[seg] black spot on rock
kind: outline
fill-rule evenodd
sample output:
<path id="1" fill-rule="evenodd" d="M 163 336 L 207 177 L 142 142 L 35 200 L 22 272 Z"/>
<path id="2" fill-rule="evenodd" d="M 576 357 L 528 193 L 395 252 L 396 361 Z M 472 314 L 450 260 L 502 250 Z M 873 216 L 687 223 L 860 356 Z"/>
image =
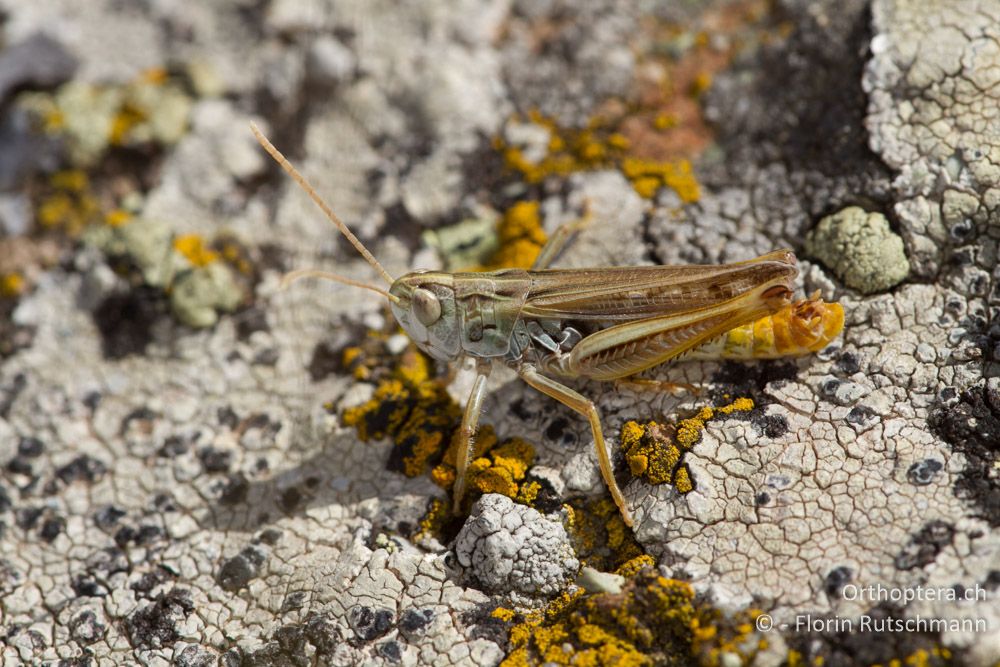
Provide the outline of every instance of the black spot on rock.
<path id="1" fill-rule="evenodd" d="M 127 293 L 112 295 L 99 304 L 93 314 L 94 321 L 102 337 L 102 347 L 104 355 L 110 359 L 120 359 L 133 354 L 141 354 L 152 340 L 152 328 L 154 323 L 167 312 L 166 297 L 162 291 L 151 287 L 137 287 Z"/>
<path id="2" fill-rule="evenodd" d="M 378 653 L 392 663 L 397 663 L 401 661 L 402 657 L 402 651 L 398 643 L 394 641 L 387 641 L 377 646 Z"/>
<path id="3" fill-rule="evenodd" d="M 391 630 L 394 619 L 393 611 L 383 608 L 374 608 L 361 605 L 357 605 L 348 610 L 348 621 L 357 638 L 363 641 L 371 641 L 383 636 Z"/>
<path id="4" fill-rule="evenodd" d="M 206 472 L 211 473 L 220 473 L 227 472 L 232 464 L 233 452 L 229 450 L 222 450 L 210 446 L 200 450 L 198 454 L 200 460 Z"/>
<path id="5" fill-rule="evenodd" d="M 171 578 L 170 574 L 162 568 L 158 568 L 150 572 L 145 572 L 135 581 L 128 586 L 133 590 L 142 595 L 147 595 L 158 586 Z"/>
<path id="6" fill-rule="evenodd" d="M 767 505 L 771 500 L 771 496 L 766 492 L 759 492 L 755 498 L 755 503 L 758 507 Z"/>
<path id="7" fill-rule="evenodd" d="M 789 427 L 787 420 L 783 415 L 777 414 L 764 414 L 762 410 L 753 410 L 751 413 L 751 423 L 759 434 L 770 439 L 778 438 L 788 433 Z"/>
<path id="8" fill-rule="evenodd" d="M 243 473 L 238 473 L 230 476 L 219 497 L 219 501 L 222 505 L 229 506 L 241 503 L 245 500 L 249 489 L 249 482 Z"/>
<path id="9" fill-rule="evenodd" d="M 928 523 L 917 533 L 912 537 L 910 541 L 893 560 L 897 569 L 908 570 L 922 567 L 933 562 L 944 547 L 952 543 L 955 532 L 954 527 L 942 521 L 933 521 Z"/>
<path id="10" fill-rule="evenodd" d="M 30 460 L 19 457 L 15 457 L 8 462 L 6 468 L 9 473 L 17 475 L 31 476 L 33 473 L 33 468 Z"/>
<path id="11" fill-rule="evenodd" d="M 174 497 L 169 493 L 165 492 L 161 492 L 154 495 L 152 502 L 152 507 L 154 511 L 161 513 L 177 511 L 177 506 Z"/>
<path id="12" fill-rule="evenodd" d="M 561 439 L 569 423 L 565 417 L 559 416 L 552 420 L 549 424 L 544 433 L 544 436 L 551 441 L 557 441 Z"/>
<path id="13" fill-rule="evenodd" d="M 162 458 L 172 459 L 184 455 L 190 448 L 190 444 L 187 439 L 177 435 L 171 435 L 166 438 L 156 454 Z"/>
<path id="14" fill-rule="evenodd" d="M 175 667 L 216 667 L 217 663 L 217 659 L 214 653 L 200 646 L 194 645 L 189 645 L 174 656 L 174 663 Z"/>
<path id="15" fill-rule="evenodd" d="M 72 577 L 70 585 L 77 597 L 105 597 L 109 592 L 106 586 L 99 580 L 89 573 L 80 573 Z"/>
<path id="16" fill-rule="evenodd" d="M 44 450 L 44 445 L 42 441 L 35 437 L 28 436 L 20 439 L 17 450 L 18 456 L 28 458 L 36 458 L 42 454 Z"/>
<path id="17" fill-rule="evenodd" d="M 243 667 L 250 664 L 249 657 L 245 662 L 243 652 L 238 648 L 232 648 L 224 653 L 219 659 L 219 667 Z"/>
<path id="18" fill-rule="evenodd" d="M 415 609 L 411 608 L 404 611 L 401 615 L 397 626 L 403 637 L 410 641 L 414 641 L 424 634 L 427 628 L 434 618 L 434 613 L 432 609 Z"/>
<path id="19" fill-rule="evenodd" d="M 301 504 L 303 497 L 302 493 L 297 487 L 291 487 L 281 492 L 278 498 L 279 505 L 287 514 L 292 512 Z"/>
<path id="20" fill-rule="evenodd" d="M 955 484 L 955 495 L 972 503 L 977 507 L 979 515 L 993 527 L 1000 527 L 1000 485 L 996 484 L 994 473 L 994 465 L 1000 452 L 1000 396 L 996 396 L 985 386 L 977 386 L 962 392 L 955 403 L 943 401 L 932 412 L 928 422 L 931 430 L 964 456 L 967 461 Z"/>
<path id="21" fill-rule="evenodd" d="M 57 469 L 56 476 L 65 484 L 70 484 L 76 481 L 83 481 L 89 483 L 93 483 L 102 477 L 107 471 L 107 466 L 101 461 L 88 455 L 80 455 L 65 465 Z"/>
<path id="22" fill-rule="evenodd" d="M 227 427 L 230 429 L 235 429 L 239 423 L 239 416 L 230 407 L 226 406 L 218 409 L 217 414 L 217 419 L 220 425 Z"/>
<path id="23" fill-rule="evenodd" d="M 305 625 L 306 637 L 321 655 L 333 653 L 341 644 L 343 640 L 338 626 L 333 616 L 328 613 L 312 613 L 306 618 Z"/>
<path id="24" fill-rule="evenodd" d="M 935 475 L 943 469 L 943 463 L 935 459 L 927 459 L 913 463 L 907 471 L 907 477 L 911 484 L 918 485 L 927 485 L 931 483 Z"/>
<path id="25" fill-rule="evenodd" d="M 845 419 L 849 424 L 858 425 L 862 425 L 869 420 L 876 416 L 876 413 L 869 407 L 863 405 L 859 405 L 852 408 L 845 417 Z"/>
<path id="26" fill-rule="evenodd" d="M 495 605 L 485 604 L 478 607 L 461 615 L 461 621 L 469 630 L 469 637 L 473 639 L 483 639 L 503 645 L 508 641 L 509 624 L 501 619 L 492 615 Z"/>
<path id="27" fill-rule="evenodd" d="M 767 405 L 768 399 L 763 395 L 766 388 L 770 383 L 787 381 L 795 379 L 798 373 L 796 365 L 789 362 L 765 361 L 757 364 L 749 365 L 726 361 L 713 376 L 712 381 L 725 386 L 710 391 L 710 397 L 717 405 L 730 402 L 732 394 L 755 396 L 755 403 L 759 406 Z"/>
<path id="28" fill-rule="evenodd" d="M 845 376 L 850 376 L 860 371 L 860 364 L 857 355 L 852 352 L 845 351 L 841 353 L 834 365 L 834 371 Z"/>
<path id="29" fill-rule="evenodd" d="M 82 644 L 87 645 L 93 643 L 102 638 L 107 627 L 100 623 L 95 613 L 90 610 L 84 610 L 72 617 L 68 624 L 70 635 L 74 640 Z"/>
<path id="30" fill-rule="evenodd" d="M 991 570 L 988 574 L 984 584 L 985 588 L 992 591 L 1000 588 L 1000 570 Z"/>
<path id="31" fill-rule="evenodd" d="M 250 581 L 258 576 L 261 568 L 267 557 L 267 552 L 262 548 L 252 545 L 243 549 L 240 553 L 226 561 L 222 566 L 217 577 L 218 584 L 227 591 L 234 592 L 244 588 Z"/>
<path id="32" fill-rule="evenodd" d="M 840 595 L 842 589 L 853 579 L 853 570 L 846 566 L 838 566 L 827 573 L 824 583 L 824 589 L 829 597 L 833 598 Z"/>
<path id="33" fill-rule="evenodd" d="M 43 514 L 43 509 L 36 507 L 28 507 L 17 510 L 15 514 L 15 524 L 24 531 L 28 531 L 33 529 Z"/>
<path id="34" fill-rule="evenodd" d="M 10 510 L 12 506 L 12 501 L 8 492 L 4 486 L 0 484 L 0 513 L 6 512 Z"/>
<path id="35" fill-rule="evenodd" d="M 281 612 L 283 614 L 300 609 L 306 604 L 307 593 L 304 591 L 295 591 L 286 596 L 282 603 Z"/>
<path id="36" fill-rule="evenodd" d="M 532 503 L 533 507 L 544 514 L 546 514 L 558 511 L 562 506 L 562 500 L 549 480 L 535 475 L 529 471 L 522 485 L 527 484 L 538 484 L 538 490 Z"/>
<path id="37" fill-rule="evenodd" d="M 308 367 L 309 375 L 314 383 L 328 376 L 343 371 L 343 365 L 341 361 L 342 357 L 341 352 L 333 348 L 329 343 L 323 342 L 316 345 L 313 351 Z"/>
<path id="38" fill-rule="evenodd" d="M 161 648 L 167 646 L 181 638 L 175 626 L 192 613 L 195 607 L 190 593 L 187 589 L 175 588 L 170 591 L 162 594 L 153 602 L 139 609 L 126 618 L 124 623 L 126 631 L 133 646 L 145 648 Z"/>
<path id="39" fill-rule="evenodd" d="M 240 340 L 245 340 L 255 333 L 269 330 L 266 311 L 262 308 L 258 306 L 252 306 L 237 313 L 234 317 L 237 335 Z"/>
<path id="40" fill-rule="evenodd" d="M 92 412 L 96 411 L 102 399 L 102 394 L 97 391 L 91 391 L 82 397 L 82 403 Z"/>
<path id="41" fill-rule="evenodd" d="M 276 545 L 283 535 L 282 531 L 274 528 L 267 528 L 259 533 L 255 541 L 272 546 Z"/>
<path id="42" fill-rule="evenodd" d="M 529 409 L 524 399 L 518 399 L 509 405 L 510 412 L 523 421 L 527 421 L 533 417 L 535 413 Z"/>
<path id="43" fill-rule="evenodd" d="M 164 532 L 160 527 L 149 524 L 145 524 L 135 528 L 128 526 L 124 526 L 117 531 L 114 536 L 114 540 L 118 546 L 124 548 L 130 544 L 134 544 L 138 546 L 144 546 L 156 540 L 164 537 Z"/>
<path id="44" fill-rule="evenodd" d="M 57 516 L 46 519 L 43 523 L 39 531 L 39 537 L 44 541 L 48 543 L 52 542 L 65 530 L 66 524 L 66 520 L 62 517 Z"/>
<path id="45" fill-rule="evenodd" d="M 11 383 L 7 385 L 0 386 L 0 418 L 7 418 L 14 403 L 27 386 L 27 381 L 26 376 L 22 373 L 18 373 L 14 377 Z M 3 356 L 1 348 L 0 350 L 0 359 Z"/>

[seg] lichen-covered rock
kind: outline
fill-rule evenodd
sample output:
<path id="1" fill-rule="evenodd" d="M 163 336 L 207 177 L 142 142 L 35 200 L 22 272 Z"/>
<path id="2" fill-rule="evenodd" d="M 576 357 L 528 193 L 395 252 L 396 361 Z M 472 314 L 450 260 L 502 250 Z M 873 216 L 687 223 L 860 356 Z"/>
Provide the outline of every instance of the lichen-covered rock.
<path id="1" fill-rule="evenodd" d="M 789 663 L 864 664 L 944 659 L 977 666 L 998 660 L 996 432 L 1000 432 L 996 292 L 1000 195 L 995 119 L 1000 16 L 995 3 L 972 0 L 779 1 L 781 32 L 726 3 L 674 3 L 650 18 L 644 2 L 483 0 L 143 3 L 91 0 L 82 13 L 61 0 L 2 1 L 3 44 L 17 44 L 43 29 L 81 62 L 71 87 L 68 127 L 107 131 L 106 100 L 83 95 L 105 86 L 119 90 L 147 70 L 170 73 L 192 104 L 185 126 L 175 104 L 162 133 L 126 114 L 136 142 L 112 151 L 106 135 L 90 136 L 99 167 L 86 173 L 102 199 L 136 216 L 114 232 L 122 263 L 48 233 L 63 255 L 34 269 L 17 298 L 0 297 L 0 657 L 9 664 L 93 663 L 166 665 L 381 664 L 492 665 L 533 633 L 553 658 L 566 655 L 563 631 L 593 656 L 613 651 L 624 622 L 638 662 L 648 627 L 628 615 L 621 595 L 671 614 L 670 595 L 714 600 L 712 618 L 745 619 L 754 605 L 791 627 L 803 613 L 850 619 L 888 611 L 846 594 L 863 586 L 980 588 L 982 600 L 916 600 L 888 610 L 901 618 L 985 619 L 988 630 L 915 633 L 743 632 L 727 647 L 710 644 L 724 622 L 669 625 L 725 663 Z M 557 267 L 737 261 L 785 246 L 798 251 L 802 271 L 795 290 L 841 302 L 848 318 L 842 340 L 810 358 L 746 364 L 682 363 L 650 370 L 650 378 L 698 385 L 701 394 L 682 396 L 583 381 L 573 386 L 596 403 L 639 538 L 595 510 L 603 491 L 587 420 L 497 372 L 482 416 L 500 438 L 530 441 L 533 455 L 515 460 L 537 509 L 552 517 L 563 503 L 574 546 L 602 561 L 644 548 L 663 574 L 692 583 L 661 585 L 650 571 L 642 584 L 576 571 L 559 522 L 491 495 L 486 534 L 463 530 L 464 572 L 450 566 L 447 529 L 411 544 L 413 533 L 448 523 L 450 503 L 426 476 L 403 477 L 394 445 L 342 427 L 340 407 L 374 398 L 374 386 L 344 369 L 341 352 L 385 325 L 384 303 L 370 292 L 322 283 L 278 290 L 283 271 L 314 266 L 378 285 L 380 279 L 252 141 L 248 121 L 256 120 L 394 275 L 433 265 L 418 237 L 432 225 L 527 210 L 530 230 L 510 261 L 526 261 L 557 224 L 592 215 Z M 823 215 L 860 204 L 897 224 L 914 280 L 869 296 L 854 290 L 801 249 Z M 168 290 L 224 229 L 258 252 L 247 310 L 221 314 L 214 328 L 192 330 L 170 318 Z M 630 421 L 672 423 L 747 397 L 754 406 L 687 428 L 683 486 L 629 478 L 618 451 L 620 428 Z M 32 222 L 35 190 L 10 192 L 27 176 L 61 167 L 59 151 L 36 144 L 20 95 L 58 93 L 18 89 L 0 129 L 0 180 L 8 235 Z M 692 159 L 683 189 L 649 167 L 658 147 L 673 146 L 673 122 L 713 149 Z M 421 414 L 376 401 L 370 418 L 373 431 Z M 663 85 L 681 61 L 696 87 L 664 100 Z M 601 122 L 657 123 L 631 144 Z M 507 170 L 504 142 L 529 166 L 550 163 L 552 170 Z M 545 590 L 560 613 L 530 615 Z M 601 159 L 602 151 L 635 151 L 635 161 Z M 475 234 L 457 241 L 456 254 L 479 247 Z M 32 334 L 11 347 L 9 325 Z"/>
<path id="2" fill-rule="evenodd" d="M 456 539 L 455 552 L 458 561 L 477 584 L 492 592 L 514 592 L 529 596 L 552 596 L 565 589 L 575 578 L 579 565 L 565 529 L 560 521 L 546 517 L 533 508 L 514 503 L 510 498 L 497 494 L 485 494 L 473 507 L 469 517 Z"/>
<path id="3" fill-rule="evenodd" d="M 848 207 L 832 215 L 823 218 L 806 239 L 806 252 L 824 263 L 848 286 L 866 295 L 887 290 L 906 278 L 911 268 L 904 252 L 902 239 L 891 231 L 887 220 L 879 213 L 867 212 L 858 207 Z"/>

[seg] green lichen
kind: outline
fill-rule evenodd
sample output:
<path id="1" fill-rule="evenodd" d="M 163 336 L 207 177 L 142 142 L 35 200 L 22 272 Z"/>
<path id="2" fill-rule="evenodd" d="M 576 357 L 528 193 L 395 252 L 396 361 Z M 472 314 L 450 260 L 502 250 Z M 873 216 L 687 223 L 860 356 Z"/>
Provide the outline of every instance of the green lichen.
<path id="1" fill-rule="evenodd" d="M 171 286 L 168 294 L 173 314 L 183 323 L 194 328 L 205 328 L 213 326 L 218 320 L 219 312 L 233 312 L 243 298 L 243 291 L 233 278 L 231 270 L 225 264 L 213 262 L 205 265 L 197 266 L 179 274 Z"/>
<path id="2" fill-rule="evenodd" d="M 484 217 L 464 220 L 456 224 L 424 232 L 422 236 L 425 244 L 436 249 L 443 260 L 446 270 L 451 271 L 465 270 L 470 267 L 486 263 L 497 252 L 499 245 L 496 219 Z"/>
<path id="3" fill-rule="evenodd" d="M 858 207 L 849 207 L 824 218 L 806 238 L 806 251 L 832 270 L 837 277 L 850 287 L 865 295 L 886 290 L 906 279 L 910 271 L 910 265 L 905 253 L 902 239 L 891 231 L 887 219 L 881 213 L 869 213 Z"/>
<path id="4" fill-rule="evenodd" d="M 111 146 L 133 146 L 152 143 L 167 145 L 175 144 L 185 133 L 193 102 L 178 84 L 172 81 L 164 70 L 152 69 L 127 84 L 117 86 L 97 85 L 76 81 L 66 83 L 53 93 L 29 93 L 19 98 L 19 103 L 36 115 L 45 133 L 66 137 L 71 163 L 81 167 L 88 167 L 97 163 Z"/>

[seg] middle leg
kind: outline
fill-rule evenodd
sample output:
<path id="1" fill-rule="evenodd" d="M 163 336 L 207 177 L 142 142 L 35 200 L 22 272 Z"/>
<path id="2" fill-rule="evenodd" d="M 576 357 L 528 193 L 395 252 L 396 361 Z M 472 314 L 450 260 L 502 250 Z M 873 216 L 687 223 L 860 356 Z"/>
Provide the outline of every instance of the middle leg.
<path id="1" fill-rule="evenodd" d="M 593 402 L 577 392 L 550 378 L 538 374 L 531 365 L 523 365 L 518 371 L 519 376 L 529 385 L 586 417 L 591 427 L 599 464 L 605 483 L 627 526 L 631 527 L 633 522 L 624 498 L 615 480 L 612 466 L 604 439 L 599 415 Z"/>

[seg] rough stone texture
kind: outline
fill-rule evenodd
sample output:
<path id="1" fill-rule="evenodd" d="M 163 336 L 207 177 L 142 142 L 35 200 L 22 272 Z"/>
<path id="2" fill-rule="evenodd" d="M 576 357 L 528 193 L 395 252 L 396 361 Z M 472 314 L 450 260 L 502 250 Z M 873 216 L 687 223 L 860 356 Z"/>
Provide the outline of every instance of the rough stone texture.
<path id="1" fill-rule="evenodd" d="M 565 529 L 560 520 L 547 518 L 534 509 L 513 503 L 509 498 L 495 494 L 486 494 L 476 503 L 456 539 L 455 551 L 458 562 L 479 585 L 492 592 L 517 593 L 526 596 L 551 596 L 563 591 L 576 576 L 579 564 Z"/>
<path id="2" fill-rule="evenodd" d="M 635 56 L 625 45 L 641 18 L 633 2 L 597 1 L 539 52 L 531 27 L 566 15 L 573 3 L 333 1 L 142 3 L 1 0 L 3 44 L 20 43 L 43 28 L 79 61 L 79 80 L 125 82 L 147 67 L 195 61 L 215 72 L 217 98 L 197 102 L 189 133 L 165 155 L 142 211 L 179 233 L 229 230 L 252 244 L 279 248 L 257 287 L 254 307 L 196 333 L 173 322 L 155 301 L 121 296 L 84 253 L 47 271 L 12 316 L 36 332 L 32 344 L 0 362 L 0 652 L 8 665 L 90 656 L 120 664 L 280 664 L 307 655 L 324 664 L 496 664 L 504 642 L 468 620 L 492 600 L 447 564 L 447 551 L 421 552 L 403 540 L 438 490 L 428 481 L 386 472 L 387 443 L 360 443 L 319 406 L 358 401 L 352 378 L 335 373 L 313 382 L 307 368 L 317 343 L 336 349 L 385 317 L 370 293 L 325 285 L 278 292 L 281 270 L 311 266 L 378 281 L 297 189 L 266 163 L 238 127 L 256 118 L 396 276 L 412 267 L 421 227 L 461 219 L 495 163 L 468 161 L 514 110 L 537 107 L 567 122 L 584 118 L 603 97 L 619 93 Z M 787 2 L 775 10 L 797 28 L 788 39 L 742 56 L 704 98 L 724 158 L 699 164 L 703 199 L 687 208 L 666 192 L 653 204 L 639 199 L 620 173 L 608 171 L 573 176 L 561 190 L 544 192 L 547 227 L 575 217 L 587 200 L 595 219 L 562 265 L 730 261 L 801 242 L 820 217 L 852 205 L 884 213 L 902 237 L 915 274 L 891 293 L 865 297 L 847 291 L 809 256 L 801 256 L 801 290 L 843 302 L 848 318 L 843 341 L 817 357 L 747 366 L 695 363 L 655 371 L 662 378 L 705 385 L 707 397 L 672 397 L 581 382 L 598 407 L 610 442 L 626 419 L 670 418 L 727 395 L 752 395 L 759 407 L 747 417 L 712 421 L 687 459 L 696 489 L 685 496 L 635 480 L 624 489 L 638 521 L 637 535 L 668 575 L 685 576 L 726 610 L 756 604 L 784 623 L 805 612 L 852 617 L 876 605 L 843 597 L 844 585 L 988 587 L 987 602 L 910 602 L 900 616 L 987 618 L 989 633 L 946 633 L 938 638 L 973 666 L 1000 659 L 996 574 L 1000 551 L 997 445 L 1000 428 L 998 276 L 1000 12 L 988 1 Z M 484 410 L 501 438 L 516 435 L 538 444 L 538 473 L 566 492 L 602 491 L 586 422 L 522 385 L 499 378 Z M 523 575 L 489 582 L 501 594 L 553 588 L 572 568 L 561 552 L 559 568 L 525 554 Z M 481 513 L 557 542 L 557 524 L 489 496 Z M 880 649 L 906 655 L 907 636 L 870 635 L 840 647 L 847 664 L 884 661 Z M 807 632 L 789 644 L 838 646 L 842 638 Z M 557 442 L 545 436 L 555 418 L 567 423 Z M 482 537 L 473 518 L 463 535 Z"/>

